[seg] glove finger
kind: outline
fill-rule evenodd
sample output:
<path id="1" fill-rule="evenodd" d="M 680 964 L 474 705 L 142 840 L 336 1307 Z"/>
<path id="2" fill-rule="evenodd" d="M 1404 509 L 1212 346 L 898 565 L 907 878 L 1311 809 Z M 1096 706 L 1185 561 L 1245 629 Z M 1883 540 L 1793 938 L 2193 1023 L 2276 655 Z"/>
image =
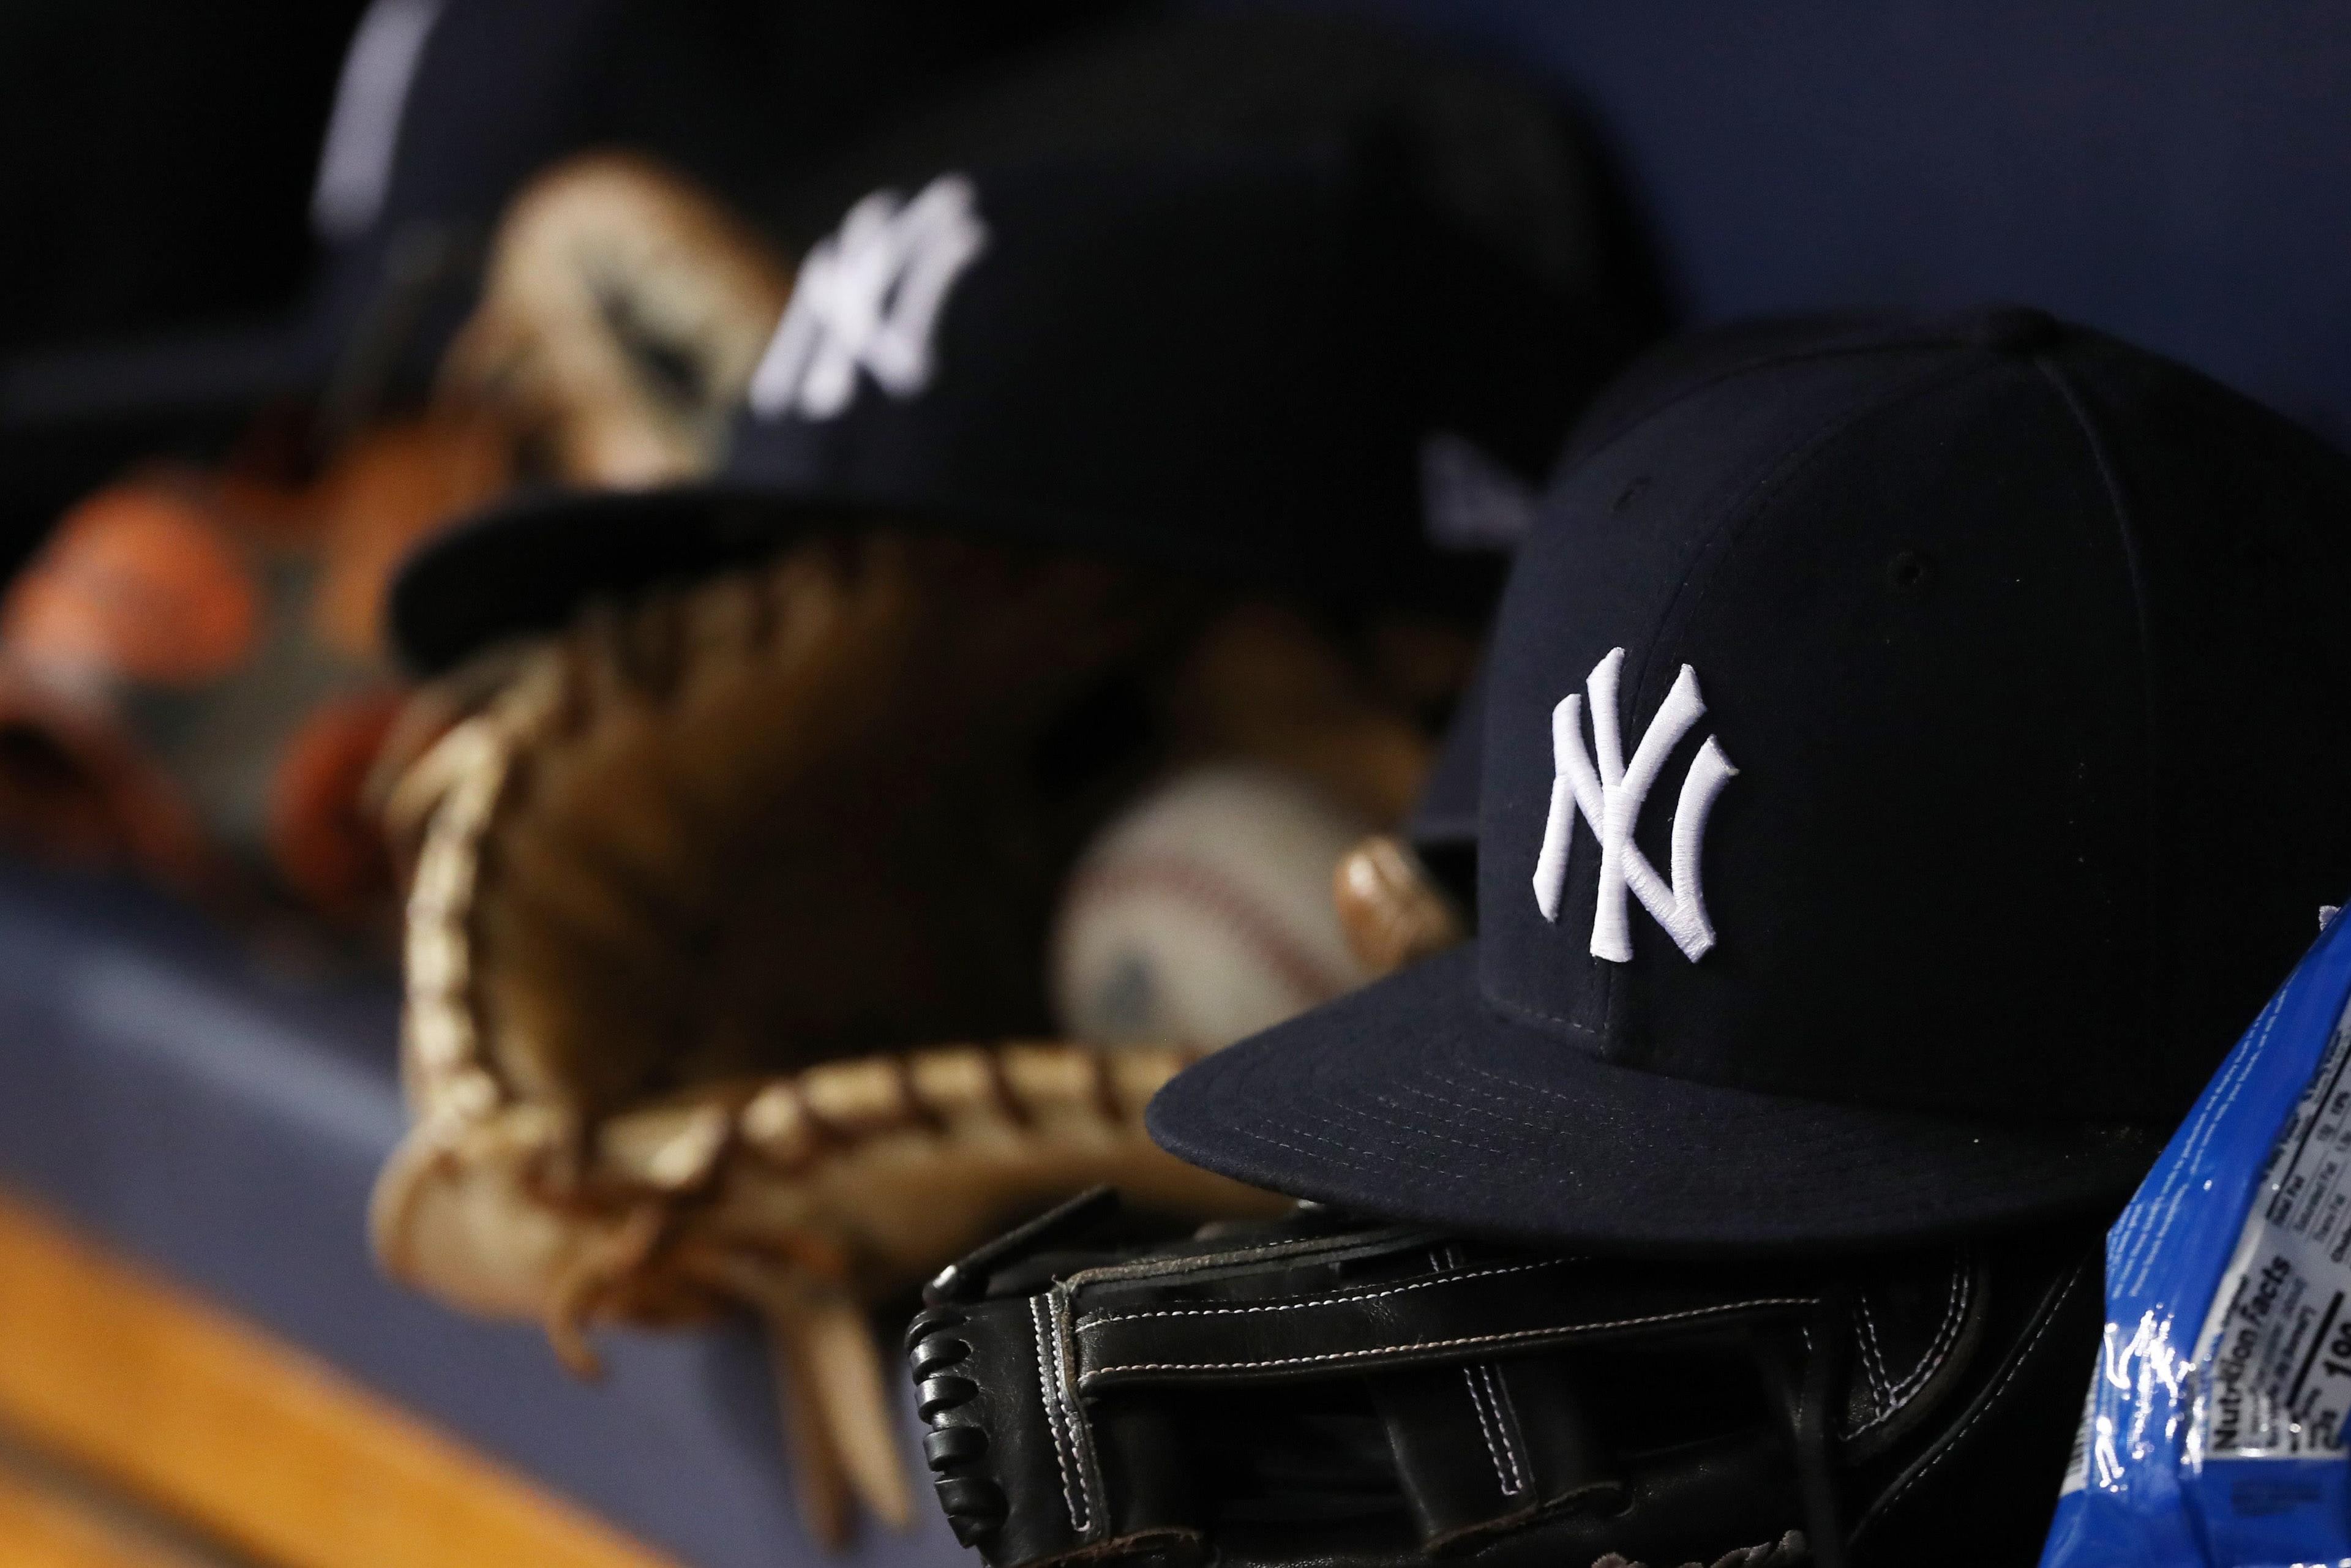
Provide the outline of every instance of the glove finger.
<path id="1" fill-rule="evenodd" d="M 849 1475 L 819 1393 L 820 1351 L 810 1333 L 810 1320 L 798 1307 L 771 1297 L 767 1312 L 778 1400 L 801 1516 L 812 1535 L 829 1549 L 845 1543 L 850 1531 L 853 1497 Z"/>
<path id="2" fill-rule="evenodd" d="M 810 1345 L 811 1396 L 819 1406 L 852 1489 L 869 1511 L 893 1527 L 903 1530 L 912 1521 L 912 1500 L 904 1466 L 894 1436 L 894 1406 L 884 1391 L 880 1356 L 865 1315 L 847 1295 L 831 1295 L 811 1307 L 802 1327 Z"/>

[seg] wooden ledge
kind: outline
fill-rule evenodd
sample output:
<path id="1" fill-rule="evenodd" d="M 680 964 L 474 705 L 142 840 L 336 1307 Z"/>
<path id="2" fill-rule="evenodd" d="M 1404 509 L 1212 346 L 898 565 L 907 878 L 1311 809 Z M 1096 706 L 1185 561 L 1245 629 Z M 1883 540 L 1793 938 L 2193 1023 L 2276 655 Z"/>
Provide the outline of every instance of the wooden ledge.
<path id="1" fill-rule="evenodd" d="M 322 1362 L 102 1251 L 22 1202 L 0 1196 L 0 1420 L 33 1443 L 236 1552 L 287 1568 L 455 1568 L 465 1564 L 533 1564 L 535 1568 L 678 1568 L 675 1563 L 362 1387 Z M 0 1529 L 15 1511 L 61 1542 L 74 1535 L 54 1508 L 23 1492 L 0 1491 Z"/>

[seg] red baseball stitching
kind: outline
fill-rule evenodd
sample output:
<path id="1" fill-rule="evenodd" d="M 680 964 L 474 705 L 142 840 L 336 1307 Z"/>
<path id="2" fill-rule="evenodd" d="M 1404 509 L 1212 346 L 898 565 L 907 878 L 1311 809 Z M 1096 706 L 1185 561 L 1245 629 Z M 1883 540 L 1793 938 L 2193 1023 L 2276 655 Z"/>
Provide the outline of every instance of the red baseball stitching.
<path id="1" fill-rule="evenodd" d="M 1329 973 L 1313 955 L 1293 941 L 1276 918 L 1253 903 L 1246 893 L 1196 862 L 1173 853 L 1139 856 L 1079 873 L 1071 893 L 1073 909 L 1092 899 L 1117 893 L 1157 892 L 1191 904 L 1238 927 L 1260 950 L 1267 962 L 1308 1006 L 1352 988 L 1352 979 Z"/>

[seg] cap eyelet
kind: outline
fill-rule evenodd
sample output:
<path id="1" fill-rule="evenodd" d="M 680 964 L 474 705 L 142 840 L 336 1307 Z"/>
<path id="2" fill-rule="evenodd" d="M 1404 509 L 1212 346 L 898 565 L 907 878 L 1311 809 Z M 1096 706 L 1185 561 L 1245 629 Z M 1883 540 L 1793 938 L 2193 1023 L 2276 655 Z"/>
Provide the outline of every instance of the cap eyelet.
<path id="1" fill-rule="evenodd" d="M 1932 556 L 1921 550 L 1906 549 L 1895 553 L 1886 565 L 1886 577 L 1890 587 L 1896 592 L 1914 599 L 1922 598 L 1930 592 L 1939 574 L 1938 566 Z"/>
<path id="2" fill-rule="evenodd" d="M 2046 312 L 2030 307 L 2010 306 L 1991 308 L 1975 318 L 1967 333 L 1975 347 L 1996 355 L 2018 357 L 2032 355 L 2052 347 L 2062 333 L 2060 324 Z"/>

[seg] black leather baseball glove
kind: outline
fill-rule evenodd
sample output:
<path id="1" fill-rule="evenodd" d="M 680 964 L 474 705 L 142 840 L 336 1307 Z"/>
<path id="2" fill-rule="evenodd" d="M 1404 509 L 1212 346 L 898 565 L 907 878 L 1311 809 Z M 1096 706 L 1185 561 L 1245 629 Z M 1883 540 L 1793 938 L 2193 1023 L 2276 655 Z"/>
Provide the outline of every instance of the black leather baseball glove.
<path id="1" fill-rule="evenodd" d="M 996 1568 L 1065 1563 L 1391 1564 L 1446 1555 L 1492 1568 L 1621 1568 L 1625 1564 L 2031 1563 L 2045 1527 L 2079 1406 L 2079 1369 L 2099 1335 L 2099 1218 L 1962 1247 L 1813 1263 L 1675 1263 L 1523 1251 L 1302 1207 L 1293 1218 L 1155 1247 L 1078 1250 L 1115 1203 L 1095 1193 L 942 1273 L 907 1339 L 937 1492 L 960 1537 Z"/>

